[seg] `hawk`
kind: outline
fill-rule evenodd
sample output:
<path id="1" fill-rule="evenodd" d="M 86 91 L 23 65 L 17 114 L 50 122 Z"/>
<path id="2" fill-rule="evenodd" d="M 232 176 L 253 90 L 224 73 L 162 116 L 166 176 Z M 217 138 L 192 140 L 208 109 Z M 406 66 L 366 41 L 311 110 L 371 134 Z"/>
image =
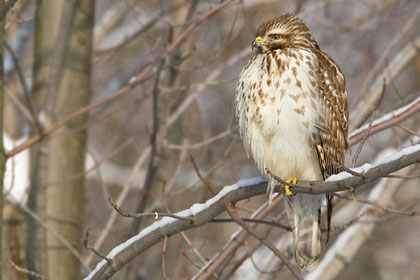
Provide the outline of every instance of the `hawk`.
<path id="1" fill-rule="evenodd" d="M 252 156 L 261 172 L 267 177 L 269 197 L 271 202 L 274 188 L 278 183 L 266 173 L 266 167 L 285 181 L 294 183 L 298 180 L 313 181 L 323 180 L 340 171 L 340 165 L 344 165 L 344 151 L 348 144 L 348 100 L 344 77 L 338 65 L 327 54 L 322 51 L 304 23 L 294 14 L 287 14 L 280 17 L 266 21 L 257 30 L 256 38 L 252 43 L 252 48 L 258 49 L 240 75 L 236 90 L 235 110 L 240 132 L 247 155 Z M 292 227 L 296 262 L 302 269 L 311 270 L 318 264 L 321 251 L 321 230 L 320 219 L 322 202 L 325 196 L 300 193 L 293 194 L 287 186 L 282 186 L 287 211 Z M 328 224 L 329 230 L 332 210 L 331 197 L 327 196 Z"/>

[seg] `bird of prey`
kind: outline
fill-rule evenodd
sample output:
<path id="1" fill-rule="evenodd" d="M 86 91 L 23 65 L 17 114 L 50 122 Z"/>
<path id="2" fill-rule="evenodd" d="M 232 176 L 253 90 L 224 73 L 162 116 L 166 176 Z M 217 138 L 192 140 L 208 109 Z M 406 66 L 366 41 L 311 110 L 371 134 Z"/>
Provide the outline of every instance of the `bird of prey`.
<path id="1" fill-rule="evenodd" d="M 322 51 L 304 23 L 294 14 L 286 14 L 277 18 L 266 21 L 257 29 L 256 37 L 251 46 L 257 51 L 242 71 L 236 88 L 235 111 L 240 133 L 248 156 L 252 156 L 261 172 L 267 177 L 270 202 L 275 186 L 279 183 L 266 173 L 266 167 L 274 174 L 288 182 L 295 183 L 299 180 L 308 181 L 321 181 L 338 172 L 344 163 L 344 151 L 348 144 L 348 100 L 344 77 L 338 65 L 327 54 Z M 322 201 L 326 196 L 300 193 L 292 193 L 287 185 L 281 185 L 285 196 L 286 207 L 293 231 L 295 258 L 298 265 L 307 270 L 311 270 L 318 264 L 321 251 L 321 227 L 320 222 Z M 327 196 L 328 214 L 328 229 L 331 221 L 331 197 Z"/>

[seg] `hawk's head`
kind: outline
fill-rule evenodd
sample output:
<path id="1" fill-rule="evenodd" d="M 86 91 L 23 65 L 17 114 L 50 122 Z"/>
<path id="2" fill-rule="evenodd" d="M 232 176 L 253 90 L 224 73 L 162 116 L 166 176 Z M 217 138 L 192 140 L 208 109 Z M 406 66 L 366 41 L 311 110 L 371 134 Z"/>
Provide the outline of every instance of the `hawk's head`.
<path id="1" fill-rule="evenodd" d="M 257 29 L 256 39 L 252 42 L 252 48 L 257 48 L 259 52 L 268 52 L 275 49 L 292 48 L 319 48 L 316 42 L 310 33 L 306 25 L 295 15 L 288 13 L 278 18 L 272 19 L 265 22 Z"/>

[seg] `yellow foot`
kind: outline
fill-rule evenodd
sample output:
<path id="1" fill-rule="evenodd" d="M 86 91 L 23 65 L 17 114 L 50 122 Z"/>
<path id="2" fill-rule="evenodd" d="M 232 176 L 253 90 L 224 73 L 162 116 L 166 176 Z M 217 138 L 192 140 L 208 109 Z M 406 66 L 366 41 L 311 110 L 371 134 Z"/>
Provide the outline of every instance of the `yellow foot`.
<path id="1" fill-rule="evenodd" d="M 288 185 L 280 184 L 283 189 L 285 190 L 285 194 L 288 196 L 292 195 L 293 193 L 290 189 L 290 187 Z M 286 180 L 284 180 L 288 183 L 296 184 L 297 183 L 297 179 L 294 174 L 292 177 Z"/>

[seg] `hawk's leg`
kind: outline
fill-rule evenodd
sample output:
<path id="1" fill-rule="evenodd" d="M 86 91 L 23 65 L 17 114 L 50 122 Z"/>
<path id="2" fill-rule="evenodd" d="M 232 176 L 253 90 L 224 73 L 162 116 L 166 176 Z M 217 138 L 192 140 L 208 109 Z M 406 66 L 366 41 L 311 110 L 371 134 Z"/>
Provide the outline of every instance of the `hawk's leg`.
<path id="1" fill-rule="evenodd" d="M 293 193 L 290 189 L 290 186 L 282 184 L 280 184 L 280 186 L 284 191 L 284 193 L 288 196 L 293 195 Z M 297 179 L 294 174 L 291 178 L 285 180 L 285 182 L 295 184 L 297 183 Z"/>

